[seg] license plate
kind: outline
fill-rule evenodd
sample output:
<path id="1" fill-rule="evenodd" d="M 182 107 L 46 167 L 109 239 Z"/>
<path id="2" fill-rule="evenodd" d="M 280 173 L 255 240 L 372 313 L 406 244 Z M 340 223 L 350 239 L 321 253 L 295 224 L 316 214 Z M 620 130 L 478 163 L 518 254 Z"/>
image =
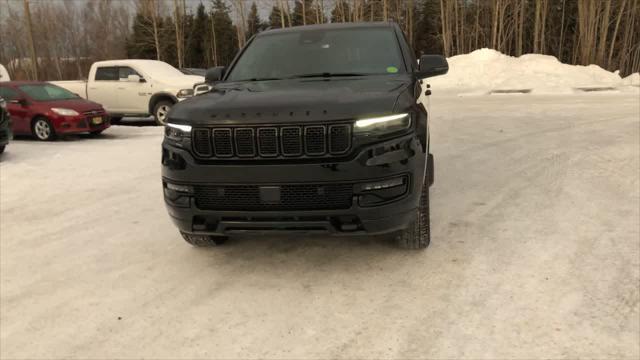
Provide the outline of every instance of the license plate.
<path id="1" fill-rule="evenodd" d="M 103 121 L 102 117 L 95 117 L 93 118 L 92 119 L 92 124 L 97 125 L 102 123 Z"/>

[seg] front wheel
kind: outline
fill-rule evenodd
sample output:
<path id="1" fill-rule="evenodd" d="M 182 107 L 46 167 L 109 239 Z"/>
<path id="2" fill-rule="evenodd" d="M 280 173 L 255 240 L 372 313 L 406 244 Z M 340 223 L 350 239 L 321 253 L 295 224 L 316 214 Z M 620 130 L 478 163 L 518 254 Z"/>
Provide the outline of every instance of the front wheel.
<path id="1" fill-rule="evenodd" d="M 399 234 L 396 239 L 397 244 L 400 248 L 417 250 L 427 248 L 430 242 L 430 225 L 429 202 L 429 185 L 423 185 L 419 206 L 415 218 L 408 227 Z"/>
<path id="2" fill-rule="evenodd" d="M 54 140 L 56 136 L 55 131 L 49 120 L 43 117 L 38 117 L 34 122 L 32 126 L 32 131 L 38 140 L 47 141 Z"/>
<path id="3" fill-rule="evenodd" d="M 90 133 L 91 136 L 96 137 L 101 135 L 104 130 L 104 129 L 100 130 L 92 131 Z"/>
<path id="4" fill-rule="evenodd" d="M 157 124 L 158 125 L 165 125 L 167 120 L 168 114 L 173 104 L 171 101 L 163 100 L 157 103 L 154 108 L 154 117 Z"/>
<path id="5" fill-rule="evenodd" d="M 3 146 L 0 146 L 0 154 L 4 152 L 5 148 L 5 145 L 1 145 Z"/>

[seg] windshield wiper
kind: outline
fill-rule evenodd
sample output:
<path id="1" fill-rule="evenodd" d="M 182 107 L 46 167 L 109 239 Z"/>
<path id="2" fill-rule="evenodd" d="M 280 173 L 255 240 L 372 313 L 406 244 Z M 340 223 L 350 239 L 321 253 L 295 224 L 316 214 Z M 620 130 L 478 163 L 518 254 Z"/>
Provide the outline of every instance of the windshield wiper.
<path id="1" fill-rule="evenodd" d="M 361 73 L 335 73 L 323 72 L 325 73 L 320 73 L 304 74 L 292 76 L 291 78 L 321 78 L 342 77 L 352 77 L 365 76 L 369 74 Z"/>

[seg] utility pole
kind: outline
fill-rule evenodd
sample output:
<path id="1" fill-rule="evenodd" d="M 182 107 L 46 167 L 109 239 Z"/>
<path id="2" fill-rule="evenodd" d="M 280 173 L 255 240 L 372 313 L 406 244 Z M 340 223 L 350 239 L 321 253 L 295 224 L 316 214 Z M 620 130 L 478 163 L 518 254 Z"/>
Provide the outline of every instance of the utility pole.
<path id="1" fill-rule="evenodd" d="M 29 40 L 32 68 L 33 73 L 32 75 L 34 80 L 38 80 L 38 67 L 36 51 L 34 41 L 32 23 L 29 4 L 29 0 L 23 0 L 25 15 L 25 17 L 27 24 Z"/>

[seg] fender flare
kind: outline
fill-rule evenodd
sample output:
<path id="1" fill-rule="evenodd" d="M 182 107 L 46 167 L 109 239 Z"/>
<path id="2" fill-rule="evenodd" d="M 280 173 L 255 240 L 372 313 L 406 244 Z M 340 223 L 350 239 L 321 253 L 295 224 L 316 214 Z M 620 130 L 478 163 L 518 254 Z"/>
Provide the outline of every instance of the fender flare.
<path id="1" fill-rule="evenodd" d="M 165 100 L 165 99 L 171 101 L 175 104 L 179 102 L 176 96 L 170 93 L 166 92 L 160 92 L 152 95 L 151 99 L 149 100 L 148 111 L 149 114 L 153 114 L 154 108 L 158 101 Z"/>

